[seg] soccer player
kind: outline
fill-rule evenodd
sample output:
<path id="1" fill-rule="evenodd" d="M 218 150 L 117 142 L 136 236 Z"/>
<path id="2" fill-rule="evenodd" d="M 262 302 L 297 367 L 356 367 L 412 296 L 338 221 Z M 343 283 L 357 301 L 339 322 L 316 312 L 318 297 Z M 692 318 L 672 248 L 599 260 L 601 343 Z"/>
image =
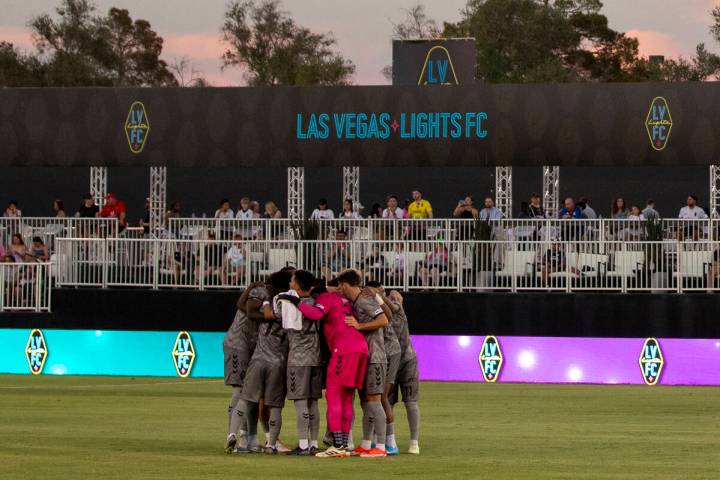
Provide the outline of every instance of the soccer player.
<path id="1" fill-rule="evenodd" d="M 232 386 L 232 394 L 228 412 L 228 433 L 225 448 L 225 452 L 229 454 L 239 447 L 238 453 L 243 453 L 247 451 L 247 439 L 246 402 L 240 398 L 242 391 L 244 378 L 257 341 L 258 333 L 258 322 L 249 319 L 245 309 L 247 301 L 251 298 L 260 302 L 269 299 L 269 292 L 264 283 L 256 283 L 247 287 L 239 298 L 235 317 L 223 340 L 225 385 Z M 237 439 L 238 430 L 241 438 L 239 446 Z"/>
<path id="2" fill-rule="evenodd" d="M 384 343 L 387 360 L 387 370 L 384 390 L 382 398 L 382 402 L 386 415 L 387 426 L 386 437 L 386 450 L 388 455 L 397 455 L 399 452 L 395 439 L 394 430 L 394 415 L 393 408 L 389 400 L 389 394 L 395 383 L 400 364 L 402 351 L 399 341 L 394 329 L 396 307 L 385 295 L 384 289 L 380 283 L 376 281 L 370 281 L 366 283 L 366 287 L 376 295 L 376 299 L 381 305 L 386 316 L 389 320 L 390 324 L 383 328 Z"/>
<path id="3" fill-rule="evenodd" d="M 259 305 L 255 302 L 248 301 L 248 313 L 252 310 L 262 308 L 262 319 L 259 328 L 257 344 L 249 365 L 240 397 L 248 403 L 247 413 L 248 431 L 248 443 L 252 446 L 257 445 L 257 426 L 259 403 L 264 399 L 264 405 L 270 409 L 268 420 L 269 432 L 265 453 L 278 454 L 278 438 L 282 423 L 281 414 L 285 399 L 287 358 L 288 348 L 287 334 L 278 318 L 271 308 L 269 300 L 265 300 Z M 281 271 L 271 274 L 270 281 L 272 288 L 271 293 L 280 293 L 288 290 L 291 277 L 291 272 Z"/>
<path id="4" fill-rule="evenodd" d="M 331 280 L 327 285 L 327 291 L 316 296 L 314 307 L 305 303 L 299 303 L 299 308 L 303 315 L 313 320 L 319 320 L 324 318 L 323 327 L 324 336 L 331 354 L 327 370 L 326 398 L 327 402 L 327 420 L 333 443 L 331 447 L 315 455 L 320 458 L 345 457 L 350 455 L 349 446 L 353 415 L 353 399 L 355 391 L 363 389 L 368 356 L 368 345 L 363 334 L 356 329 L 345 324 L 346 318 L 352 315 L 351 303 L 338 292 L 338 280 Z"/>
<path id="5" fill-rule="evenodd" d="M 395 384 L 389 395 L 389 401 L 393 406 L 397 403 L 400 391 L 402 394 L 402 398 L 405 405 L 410 431 L 410 444 L 408 453 L 419 455 L 420 451 L 418 440 L 419 434 L 420 415 L 418 406 L 419 394 L 419 381 L 417 357 L 411 342 L 407 318 L 403 306 L 403 299 L 399 292 L 394 290 L 387 294 L 393 308 L 393 326 L 399 341 L 402 351 L 400 364 Z M 394 436 L 391 441 L 394 443 Z"/>
<path id="6" fill-rule="evenodd" d="M 356 455 L 367 458 L 386 456 L 385 444 L 386 432 L 386 415 L 381 400 L 384 392 L 387 362 L 382 328 L 389 324 L 388 318 L 374 296 L 368 295 L 361 295 L 362 291 L 360 287 L 361 276 L 355 270 L 346 270 L 337 277 L 340 290 L 344 297 L 352 302 L 353 317 L 346 317 L 346 324 L 362 332 L 365 336 L 368 344 L 369 356 L 361 404 L 363 408 L 363 443 L 352 452 Z M 375 448 L 371 447 L 373 430 L 377 437 L 377 443 Z"/>
<path id="7" fill-rule="evenodd" d="M 287 454 L 294 455 L 315 455 L 318 451 L 319 416 L 318 401 L 322 396 L 322 374 L 319 327 L 319 323 L 303 315 L 301 330 L 287 329 L 289 348 L 287 364 L 287 398 L 294 401 L 299 445 Z M 293 274 L 289 288 L 298 293 L 299 297 L 288 295 L 279 295 L 277 299 L 288 301 L 297 306 L 301 302 L 313 305 L 315 300 L 309 294 L 315 282 L 313 274 L 307 271 L 297 270 Z"/>

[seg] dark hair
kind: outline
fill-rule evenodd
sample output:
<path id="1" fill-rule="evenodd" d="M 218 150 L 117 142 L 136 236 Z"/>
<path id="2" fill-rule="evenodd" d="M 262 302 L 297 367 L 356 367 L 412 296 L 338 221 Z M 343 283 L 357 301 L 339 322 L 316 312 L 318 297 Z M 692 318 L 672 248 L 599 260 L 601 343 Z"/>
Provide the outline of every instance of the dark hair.
<path id="1" fill-rule="evenodd" d="M 41 237 L 37 236 L 35 236 L 32 238 L 32 242 L 35 243 L 37 243 L 44 244 L 44 243 Z"/>
<path id="2" fill-rule="evenodd" d="M 326 199 L 325 198 L 321 198 L 318 203 L 318 205 L 327 205 L 328 203 Z"/>
<path id="3" fill-rule="evenodd" d="M 351 199 L 347 198 L 343 201 L 349 203 L 351 208 L 352 211 L 353 205 L 353 201 Z"/>
<path id="4" fill-rule="evenodd" d="M 537 192 L 533 192 L 530 197 L 531 199 L 534 198 L 542 198 Z"/>
<path id="5" fill-rule="evenodd" d="M 652 199 L 648 199 L 646 203 L 646 205 L 656 204 L 654 203 L 656 202 Z"/>
<path id="6" fill-rule="evenodd" d="M 339 284 L 345 283 L 353 287 L 358 287 L 361 282 L 361 278 L 359 274 L 354 270 L 346 270 L 338 275 L 337 278 Z"/>
<path id="7" fill-rule="evenodd" d="M 8 205 L 14 205 L 16 207 L 18 206 L 18 202 L 15 200 L 11 200 Z"/>
<path id="8" fill-rule="evenodd" d="M 374 288 L 378 288 L 382 287 L 382 285 L 379 281 L 373 280 L 371 280 L 366 282 L 365 286 L 368 287 Z"/>
<path id="9" fill-rule="evenodd" d="M 286 266 L 281 268 L 280 271 L 281 272 L 287 272 L 291 274 L 297 270 L 297 268 L 293 266 L 288 265 Z"/>
<path id="10" fill-rule="evenodd" d="M 58 211 L 64 211 L 64 205 L 63 201 L 59 199 L 55 199 L 54 202 L 54 204 L 56 204 L 58 208 Z"/>
<path id="11" fill-rule="evenodd" d="M 83 195 L 82 200 L 92 200 L 95 198 L 89 193 L 87 193 Z"/>
<path id="12" fill-rule="evenodd" d="M 291 272 L 287 271 L 279 271 L 272 274 L 269 279 L 269 282 L 275 291 L 278 292 L 287 291 L 289 288 L 289 284 L 292 276 Z"/>
<path id="13" fill-rule="evenodd" d="M 308 291 L 312 288 L 315 283 L 315 277 L 311 272 L 303 270 L 296 270 L 293 274 L 295 280 L 303 291 Z"/>
<path id="14" fill-rule="evenodd" d="M 395 195 L 389 195 L 386 200 L 387 201 L 389 201 L 391 199 L 396 199 L 394 200 L 398 201 L 398 197 Z"/>
<path id="15" fill-rule="evenodd" d="M 586 208 L 586 202 L 581 200 L 582 201 L 577 202 L 577 204 L 576 204 L 581 210 L 585 210 Z"/>
<path id="16" fill-rule="evenodd" d="M 337 278 L 333 278 L 333 279 L 327 281 L 326 284 L 327 287 L 338 287 L 339 285 L 339 283 Z"/>
<path id="17" fill-rule="evenodd" d="M 697 196 L 693 194 L 692 194 L 687 195 L 691 198 L 696 202 L 698 202 L 698 198 Z"/>
<path id="18" fill-rule="evenodd" d="M 226 198 L 222 198 L 220 201 L 220 206 L 221 206 L 226 203 L 230 203 L 230 201 Z"/>

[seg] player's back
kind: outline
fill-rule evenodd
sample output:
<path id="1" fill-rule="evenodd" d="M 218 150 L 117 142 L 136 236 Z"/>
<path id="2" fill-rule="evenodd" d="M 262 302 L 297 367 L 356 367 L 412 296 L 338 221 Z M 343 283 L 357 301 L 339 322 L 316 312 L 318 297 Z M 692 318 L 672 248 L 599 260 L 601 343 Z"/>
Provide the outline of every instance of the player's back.
<path id="1" fill-rule="evenodd" d="M 303 317 L 301 330 L 295 330 L 291 329 L 287 330 L 289 347 L 288 360 L 288 366 L 321 366 L 321 360 L 319 322 Z M 301 301 L 311 305 L 315 304 L 312 297 L 302 297 Z"/>
<path id="2" fill-rule="evenodd" d="M 258 323 L 249 319 L 246 313 L 237 308 L 234 319 L 223 340 L 223 347 L 240 349 L 252 351 L 256 345 L 258 337 Z M 265 287 L 255 287 L 249 294 L 248 299 L 252 299 L 262 301 L 269 299 L 270 295 L 268 291 Z"/>
<path id="3" fill-rule="evenodd" d="M 367 354 L 368 348 L 364 335 L 356 329 L 345 324 L 345 317 L 352 315 L 352 309 L 351 305 L 340 293 L 328 292 L 319 295 L 316 299 L 316 305 L 324 310 L 326 315 L 323 325 L 323 331 L 329 348 L 332 353 L 363 353 Z"/>

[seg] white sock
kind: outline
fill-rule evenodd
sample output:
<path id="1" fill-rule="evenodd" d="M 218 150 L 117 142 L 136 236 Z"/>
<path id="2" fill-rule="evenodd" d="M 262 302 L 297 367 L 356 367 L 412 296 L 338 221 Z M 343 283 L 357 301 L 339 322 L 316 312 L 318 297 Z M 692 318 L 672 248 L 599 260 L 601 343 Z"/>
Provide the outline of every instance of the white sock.
<path id="1" fill-rule="evenodd" d="M 308 440 L 306 439 L 299 439 L 299 447 L 304 450 L 307 449 L 308 449 Z"/>
<path id="2" fill-rule="evenodd" d="M 377 449 L 385 451 L 386 449 L 385 444 L 383 443 L 380 443 L 376 444 L 376 446 Z"/>
<path id="3" fill-rule="evenodd" d="M 310 447 L 313 448 L 319 448 L 318 441 L 319 440 L 312 440 L 310 443 Z"/>
<path id="4" fill-rule="evenodd" d="M 411 440 L 410 443 L 411 446 L 418 446 L 418 441 L 416 440 Z"/>
<path id="5" fill-rule="evenodd" d="M 365 450 L 369 450 L 371 447 L 371 441 L 369 440 L 363 440 L 361 446 L 361 448 Z"/>
<path id="6" fill-rule="evenodd" d="M 397 446 L 396 444 L 395 435 L 393 434 L 389 435 L 387 435 L 386 440 L 386 445 L 393 448 Z"/>
<path id="7" fill-rule="evenodd" d="M 269 442 L 270 437 L 270 433 L 268 432 L 269 433 L 265 433 L 266 444 L 270 443 Z"/>
<path id="8" fill-rule="evenodd" d="M 239 441 L 238 443 L 240 447 L 246 448 L 248 445 L 247 431 L 241 430 L 239 436 L 240 436 Z"/>

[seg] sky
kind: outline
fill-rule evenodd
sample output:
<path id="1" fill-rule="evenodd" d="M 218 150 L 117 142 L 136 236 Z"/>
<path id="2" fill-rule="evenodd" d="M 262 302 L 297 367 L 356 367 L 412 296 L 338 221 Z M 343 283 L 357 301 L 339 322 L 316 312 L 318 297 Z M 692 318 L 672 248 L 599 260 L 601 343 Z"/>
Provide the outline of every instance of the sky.
<path id="1" fill-rule="evenodd" d="M 382 67 L 391 64 L 391 44 L 392 22 L 402 21 L 402 9 L 416 4 L 418 0 L 282 0 L 283 7 L 301 25 L 319 32 L 332 32 L 338 43 L 338 49 L 357 66 L 353 82 L 360 85 L 388 84 L 381 72 Z M 227 2 L 223 0 L 96 0 L 99 10 L 106 11 L 112 6 L 128 9 L 133 18 L 143 18 L 151 22 L 152 26 L 165 40 L 163 58 L 168 61 L 187 57 L 195 69 L 216 86 L 243 85 L 242 72 L 237 68 L 221 70 L 220 63 L 223 47 L 219 32 Z M 612 29 L 624 31 L 640 40 L 640 53 L 644 55 L 662 54 L 667 57 L 692 56 L 698 43 L 705 42 L 711 51 L 718 53 L 720 48 L 709 35 L 710 11 L 720 0 L 604 0 L 604 11 Z M 31 47 L 31 39 L 27 27 L 28 20 L 33 16 L 54 10 L 59 0 L 0 0 L 0 41 L 9 41 L 28 51 Z M 423 0 L 429 15 L 438 21 L 457 21 L 467 0 Z"/>

